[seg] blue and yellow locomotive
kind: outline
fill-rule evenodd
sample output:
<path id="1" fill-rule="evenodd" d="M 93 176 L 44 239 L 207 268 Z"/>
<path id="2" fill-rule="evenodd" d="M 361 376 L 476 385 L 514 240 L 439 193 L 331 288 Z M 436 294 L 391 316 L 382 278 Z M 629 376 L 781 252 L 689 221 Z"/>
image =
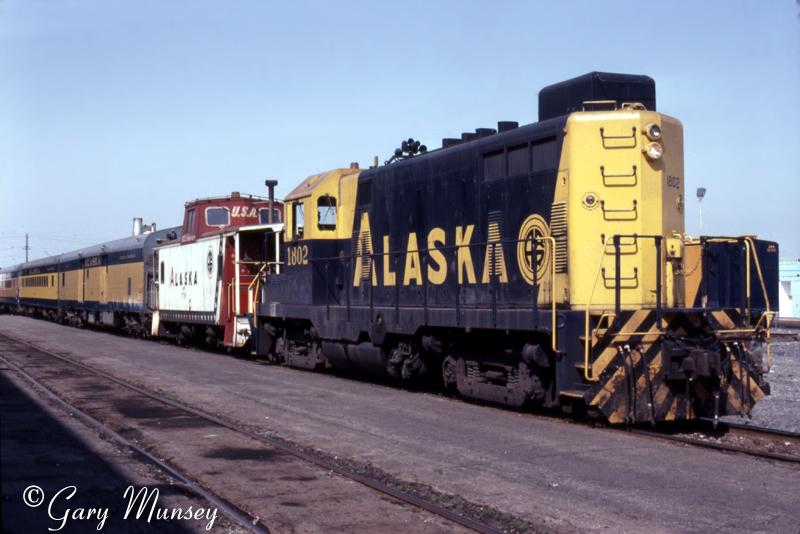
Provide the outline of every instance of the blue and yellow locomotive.
<path id="1" fill-rule="evenodd" d="M 256 320 L 255 352 L 303 368 L 331 367 L 392 376 L 408 381 L 434 379 L 464 396 L 515 406 L 530 404 L 588 411 L 613 423 L 674 420 L 748 412 L 767 391 L 769 329 L 777 300 L 777 245 L 748 236 L 691 238 L 685 234 L 683 133 L 680 121 L 656 111 L 654 80 L 644 76 L 592 73 L 542 89 L 539 95 L 539 122 L 522 126 L 509 122 L 443 141 L 443 148 L 414 155 L 399 149 L 392 162 L 361 171 L 357 165 L 308 177 L 285 198 L 286 223 L 280 273 L 268 276 L 262 289 Z M 411 140 L 404 147 L 412 152 L 419 146 Z"/>

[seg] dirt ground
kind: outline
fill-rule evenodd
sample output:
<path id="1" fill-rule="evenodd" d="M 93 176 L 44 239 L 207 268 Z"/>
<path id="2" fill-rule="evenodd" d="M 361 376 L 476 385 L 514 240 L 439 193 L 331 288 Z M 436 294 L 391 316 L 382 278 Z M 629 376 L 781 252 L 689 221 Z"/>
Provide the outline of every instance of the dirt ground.
<path id="1" fill-rule="evenodd" d="M 794 532 L 800 522 L 800 469 L 753 458 L 641 439 L 620 433 L 470 403 L 433 394 L 416 392 L 341 377 L 299 371 L 224 355 L 89 331 L 18 317 L 0 316 L 0 331 L 69 355 L 86 363 L 261 431 L 369 468 L 378 469 L 410 483 L 426 484 L 444 493 L 511 513 L 536 524 L 562 531 L 597 532 L 611 530 L 631 532 Z"/>

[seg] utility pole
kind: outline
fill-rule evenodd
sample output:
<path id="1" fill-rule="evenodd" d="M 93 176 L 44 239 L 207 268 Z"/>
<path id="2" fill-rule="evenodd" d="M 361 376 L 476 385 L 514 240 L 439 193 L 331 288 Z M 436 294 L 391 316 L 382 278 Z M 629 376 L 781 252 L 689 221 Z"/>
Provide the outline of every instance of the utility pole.
<path id="1" fill-rule="evenodd" d="M 699 208 L 700 224 L 700 235 L 704 234 L 703 233 L 703 225 L 702 206 L 702 202 L 705 196 L 706 192 L 706 188 L 701 187 L 698 188 L 696 193 L 698 201 Z"/>
<path id="2" fill-rule="evenodd" d="M 24 246 L 25 254 L 25 262 L 27 263 L 29 260 L 29 249 L 30 251 L 29 242 L 29 234 L 25 232 L 25 248 Z"/>

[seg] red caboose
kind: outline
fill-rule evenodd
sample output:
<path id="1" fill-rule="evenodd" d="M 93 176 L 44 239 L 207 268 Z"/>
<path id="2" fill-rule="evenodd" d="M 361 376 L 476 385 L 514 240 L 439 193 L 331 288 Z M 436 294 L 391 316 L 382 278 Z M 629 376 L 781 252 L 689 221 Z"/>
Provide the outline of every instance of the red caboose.
<path id="1" fill-rule="evenodd" d="M 230 196 L 194 200 L 186 204 L 181 238 L 158 245 L 155 249 L 158 309 L 154 313 L 152 334 L 174 336 L 180 341 L 202 341 L 215 346 L 221 343 L 227 347 L 242 347 L 248 342 L 251 330 L 251 317 L 257 303 L 261 278 L 271 272 L 278 272 L 278 233 L 282 226 L 283 204 L 259 197 L 232 192 Z"/>

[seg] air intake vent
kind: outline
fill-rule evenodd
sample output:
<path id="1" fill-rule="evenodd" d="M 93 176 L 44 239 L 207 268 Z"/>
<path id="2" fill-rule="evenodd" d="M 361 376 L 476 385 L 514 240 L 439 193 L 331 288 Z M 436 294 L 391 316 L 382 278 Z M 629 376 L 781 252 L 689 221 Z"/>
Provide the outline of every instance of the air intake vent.
<path id="1" fill-rule="evenodd" d="M 503 132 L 518 128 L 519 123 L 514 121 L 501 121 L 497 123 L 497 130 L 502 133 Z"/>
<path id="2" fill-rule="evenodd" d="M 551 218 L 550 224 L 552 237 L 556 240 L 555 263 L 556 273 L 564 273 L 568 271 L 567 248 L 567 208 L 565 202 L 557 202 L 552 205 Z"/>
<path id="3" fill-rule="evenodd" d="M 448 148 L 462 143 L 463 141 L 461 139 L 453 138 L 446 138 L 442 139 L 442 148 Z"/>
<path id="4" fill-rule="evenodd" d="M 491 211 L 487 213 L 488 232 L 487 230 L 488 242 L 495 245 L 490 247 L 488 252 L 489 256 L 485 265 L 488 266 L 489 276 L 505 276 L 505 263 L 504 251 L 502 243 L 501 227 L 502 215 L 502 211 Z"/>
<path id="5" fill-rule="evenodd" d="M 487 137 L 493 135 L 497 133 L 497 130 L 489 128 L 479 128 L 477 129 L 476 129 L 475 133 L 478 138 Z"/>

